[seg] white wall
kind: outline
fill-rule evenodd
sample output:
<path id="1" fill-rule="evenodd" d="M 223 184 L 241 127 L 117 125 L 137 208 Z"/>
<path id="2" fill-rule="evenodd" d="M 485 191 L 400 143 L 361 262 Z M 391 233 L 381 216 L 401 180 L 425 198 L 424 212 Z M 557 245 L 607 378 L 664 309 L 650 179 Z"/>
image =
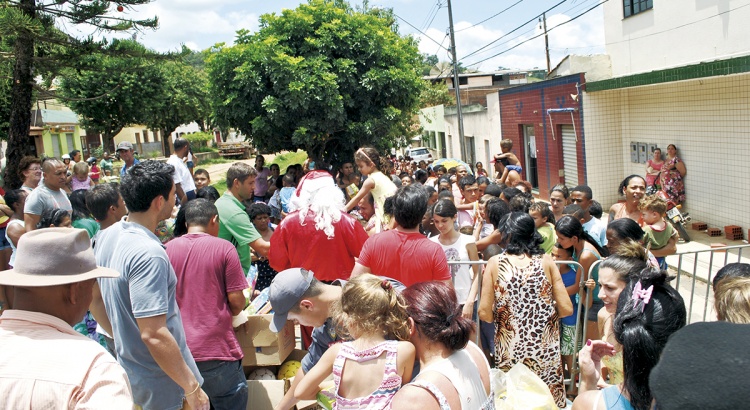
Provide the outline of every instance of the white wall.
<path id="1" fill-rule="evenodd" d="M 483 163 L 485 169 L 490 168 L 486 162 L 487 154 L 485 147 L 485 140 L 489 140 L 490 154 L 499 152 L 499 145 L 501 138 L 501 134 L 499 100 L 499 95 L 496 91 L 486 95 L 487 108 L 479 111 L 463 113 L 464 131 L 464 135 L 474 137 L 475 153 L 475 160 Z M 446 135 L 450 134 L 454 137 L 450 139 L 446 136 L 447 143 L 452 140 L 452 147 L 448 151 L 452 149 L 453 157 L 459 158 L 461 153 L 458 136 L 458 120 L 457 115 L 445 115 L 445 125 Z"/>
<path id="2" fill-rule="evenodd" d="M 604 5 L 604 21 L 606 49 L 612 60 L 613 75 L 617 77 L 632 74 L 726 58 L 750 53 L 750 7 L 739 7 L 747 4 L 747 0 L 655 0 L 653 9 L 623 19 L 623 1 L 607 1 Z"/>
<path id="3" fill-rule="evenodd" d="M 198 132 L 200 132 L 200 127 L 195 121 L 190 123 L 181 125 L 177 128 L 170 134 L 173 142 L 181 133 L 188 134 Z"/>
<path id="4" fill-rule="evenodd" d="M 706 221 L 710 226 L 722 228 L 731 224 L 742 226 L 746 234 L 750 224 L 750 132 L 750 73 L 590 93 L 584 93 L 587 176 L 595 196 L 607 210 L 618 198 L 616 194 L 618 185 L 625 176 L 632 174 L 645 175 L 645 165 L 630 163 L 629 146 L 630 141 L 656 143 L 665 151 L 668 144 L 675 144 L 687 168 L 685 210 L 689 211 L 695 221 Z"/>

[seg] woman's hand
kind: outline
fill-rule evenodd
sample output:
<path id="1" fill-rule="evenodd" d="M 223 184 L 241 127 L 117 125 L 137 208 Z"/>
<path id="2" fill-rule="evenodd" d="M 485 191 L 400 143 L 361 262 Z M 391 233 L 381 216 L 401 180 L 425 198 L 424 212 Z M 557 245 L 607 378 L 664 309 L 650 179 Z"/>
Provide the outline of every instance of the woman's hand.
<path id="1" fill-rule="evenodd" d="M 593 279 L 589 279 L 585 282 L 584 286 L 589 290 L 595 289 L 596 283 Z"/>
<path id="2" fill-rule="evenodd" d="M 466 303 L 465 303 L 462 309 L 462 316 L 470 320 L 474 320 L 473 319 L 474 301 L 470 301 Z"/>
<path id="3" fill-rule="evenodd" d="M 616 353 L 614 346 L 602 340 L 588 340 L 586 344 L 579 353 L 579 365 L 581 373 L 582 383 L 582 390 L 595 390 L 601 377 L 601 359 L 605 356 L 612 356 Z"/>

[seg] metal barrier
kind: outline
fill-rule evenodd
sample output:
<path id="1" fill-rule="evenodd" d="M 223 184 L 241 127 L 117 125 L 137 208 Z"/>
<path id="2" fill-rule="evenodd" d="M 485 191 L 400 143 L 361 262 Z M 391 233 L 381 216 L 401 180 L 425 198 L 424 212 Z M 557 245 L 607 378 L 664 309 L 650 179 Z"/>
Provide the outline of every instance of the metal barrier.
<path id="1" fill-rule="evenodd" d="M 672 267 L 676 266 L 677 276 L 675 287 L 681 294 L 686 301 L 687 317 L 687 324 L 699 321 L 711 321 L 715 319 L 708 316 L 709 308 L 709 301 L 713 299 L 713 290 L 711 284 L 716 272 L 722 267 L 729 263 L 736 262 L 750 263 L 750 259 L 741 257 L 746 248 L 750 257 L 750 244 L 746 244 L 686 252 L 681 252 L 667 257 L 667 261 Z M 691 281 L 687 284 L 682 283 L 681 279 L 684 274 Z M 702 313 L 699 307 L 694 312 L 694 305 L 703 303 Z M 692 261 L 692 271 L 688 269 Z M 719 254 L 723 253 L 723 258 Z"/>

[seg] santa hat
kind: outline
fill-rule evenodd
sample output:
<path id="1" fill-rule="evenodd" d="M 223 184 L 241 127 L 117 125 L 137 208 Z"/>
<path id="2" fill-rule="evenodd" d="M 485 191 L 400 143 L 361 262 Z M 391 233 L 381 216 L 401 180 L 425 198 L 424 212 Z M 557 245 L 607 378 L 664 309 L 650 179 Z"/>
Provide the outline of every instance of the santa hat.
<path id="1" fill-rule="evenodd" d="M 306 173 L 299 182 L 295 193 L 290 201 L 290 211 L 298 210 L 309 201 L 310 196 L 315 192 L 322 188 L 332 186 L 337 186 L 331 174 L 323 170 L 317 170 Z"/>

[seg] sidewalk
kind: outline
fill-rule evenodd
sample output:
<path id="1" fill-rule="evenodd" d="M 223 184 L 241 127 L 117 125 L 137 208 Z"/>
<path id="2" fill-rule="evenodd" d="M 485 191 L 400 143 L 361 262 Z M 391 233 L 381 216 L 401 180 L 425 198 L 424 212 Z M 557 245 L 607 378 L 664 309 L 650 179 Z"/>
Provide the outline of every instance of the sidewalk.
<path id="1" fill-rule="evenodd" d="M 716 317 L 713 305 L 713 290 L 710 284 L 717 271 L 727 264 L 737 262 L 750 263 L 750 248 L 747 241 L 729 241 L 724 236 L 716 237 L 710 237 L 703 231 L 696 231 L 688 228 L 688 233 L 692 240 L 688 243 L 678 243 L 677 248 L 678 254 L 666 257 L 672 274 L 680 273 L 677 279 L 673 284 L 678 290 L 684 299 L 688 313 L 688 323 L 700 321 L 715 321 Z M 728 247 L 735 246 L 739 248 L 724 251 L 712 251 L 711 244 L 721 244 Z"/>

